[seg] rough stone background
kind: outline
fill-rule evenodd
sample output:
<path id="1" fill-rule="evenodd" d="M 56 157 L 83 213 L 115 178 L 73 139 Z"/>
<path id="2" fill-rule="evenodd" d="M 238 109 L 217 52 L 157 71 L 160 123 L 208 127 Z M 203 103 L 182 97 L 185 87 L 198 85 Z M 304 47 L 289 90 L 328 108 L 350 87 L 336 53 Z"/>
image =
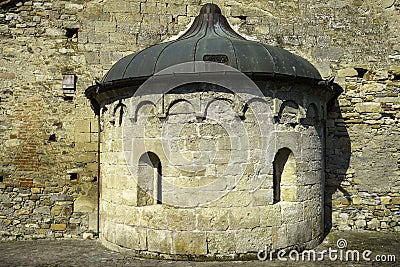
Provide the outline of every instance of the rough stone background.
<path id="1" fill-rule="evenodd" d="M 186 28 L 205 2 L 197 0 L 137 1 L 96 0 L 92 1 L 0 1 L 0 202 L 0 238 L 34 238 L 79 235 L 95 230 L 96 160 L 97 122 L 83 93 L 85 89 L 104 74 L 121 57 L 177 35 Z M 327 220 L 334 229 L 360 229 L 400 231 L 400 147 L 399 123 L 400 111 L 400 0 L 343 0 L 319 1 L 315 0 L 249 1 L 215 0 L 228 20 L 241 33 L 265 43 L 282 47 L 308 59 L 316 66 L 324 77 L 335 76 L 336 82 L 344 91 L 337 104 L 333 103 L 329 112 L 328 129 L 327 182 Z M 72 99 L 64 97 L 61 84 L 63 74 L 77 74 L 77 90 Z"/>

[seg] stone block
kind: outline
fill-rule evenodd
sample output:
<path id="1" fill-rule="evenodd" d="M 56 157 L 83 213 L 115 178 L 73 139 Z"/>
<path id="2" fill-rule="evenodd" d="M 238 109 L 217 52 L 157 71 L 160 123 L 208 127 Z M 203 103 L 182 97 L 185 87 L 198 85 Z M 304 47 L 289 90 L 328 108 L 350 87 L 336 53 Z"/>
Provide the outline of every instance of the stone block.
<path id="1" fill-rule="evenodd" d="M 291 223 L 287 224 L 287 235 L 288 241 L 287 245 L 295 245 L 302 244 L 310 240 L 311 240 L 312 232 L 312 225 L 311 221 L 301 221 L 303 222 L 299 222 Z"/>
<path id="2" fill-rule="evenodd" d="M 389 196 L 384 196 L 380 198 L 381 200 L 381 204 L 386 205 L 392 204 L 392 198 Z"/>
<path id="3" fill-rule="evenodd" d="M 310 218 L 317 218 L 321 217 L 322 211 L 322 200 L 315 200 L 314 198 L 310 201 L 308 201 L 304 202 L 304 217 L 305 219 Z"/>
<path id="4" fill-rule="evenodd" d="M 139 226 L 140 224 L 140 216 L 141 208 L 132 206 L 127 206 L 129 207 L 124 207 L 124 224 L 131 226 Z"/>
<path id="5" fill-rule="evenodd" d="M 299 182 L 298 184 L 306 185 L 310 185 L 315 184 L 321 181 L 322 174 L 320 172 L 316 171 L 304 171 L 298 178 Z"/>
<path id="6" fill-rule="evenodd" d="M 51 27 L 46 29 L 46 35 L 54 37 L 60 36 L 64 36 L 65 33 L 63 29 L 59 28 L 51 28 Z"/>
<path id="7" fill-rule="evenodd" d="M 366 220 L 363 219 L 359 219 L 354 222 L 354 223 L 357 229 L 364 229 L 367 225 Z"/>
<path id="8" fill-rule="evenodd" d="M 0 80 L 12 80 L 16 78 L 16 74 L 14 73 L 4 72 L 0 72 Z M 1 33 L 1 29 L 0 27 L 0 31 Z"/>
<path id="9" fill-rule="evenodd" d="M 143 3 L 144 2 L 140 3 L 140 9 L 141 13 L 146 14 L 157 14 L 161 13 L 162 9 L 162 3 L 153 2 L 149 2 Z"/>
<path id="10" fill-rule="evenodd" d="M 392 197 L 392 204 L 397 205 L 399 205 L 400 203 L 400 197 Z"/>
<path id="11" fill-rule="evenodd" d="M 84 238 L 82 239 L 93 239 L 94 237 L 93 233 L 83 233 L 82 237 Z"/>
<path id="12" fill-rule="evenodd" d="M 173 217 L 173 212 L 174 210 L 169 211 L 170 215 L 169 219 L 172 221 L 167 223 L 168 213 L 167 211 L 167 215 L 165 215 L 166 211 L 163 209 L 166 209 L 161 205 L 151 205 L 153 206 L 149 206 L 143 207 L 141 214 L 140 221 L 140 225 L 143 227 L 147 227 L 149 228 L 162 230 L 163 229 L 167 229 L 167 224 L 169 230 L 169 223 L 174 226 Z M 179 219 L 184 220 L 184 217 Z M 179 225 L 178 228 L 180 228 Z"/>
<path id="13" fill-rule="evenodd" d="M 215 230 L 227 230 L 229 225 L 228 224 L 228 212 L 226 209 L 208 208 L 201 208 L 197 210 L 197 229 L 200 230 L 206 230 L 210 231 Z"/>
<path id="14" fill-rule="evenodd" d="M 140 23 L 118 23 L 117 26 L 117 32 L 128 35 L 132 38 L 132 35 L 135 34 L 139 33 L 140 29 Z M 120 56 L 114 60 L 118 60 L 122 57 Z"/>
<path id="15" fill-rule="evenodd" d="M 207 249 L 206 234 L 203 232 L 175 232 L 173 239 L 173 249 L 174 253 L 178 254 L 191 255 L 203 255 L 207 254 Z"/>
<path id="16" fill-rule="evenodd" d="M 187 15 L 190 16 L 196 16 L 198 15 L 201 8 L 202 7 L 197 4 L 195 5 L 188 5 L 187 8 Z"/>
<path id="17" fill-rule="evenodd" d="M 56 216 L 60 216 L 58 215 L 64 216 L 68 216 L 72 214 L 72 206 L 68 205 L 56 205 L 51 208 L 51 215 Z"/>
<path id="18" fill-rule="evenodd" d="M 76 212 L 89 213 L 94 211 L 97 207 L 97 196 L 95 195 L 93 196 L 81 196 L 76 199 L 74 203 L 74 211 Z"/>
<path id="19" fill-rule="evenodd" d="M 281 201 L 279 203 L 281 207 L 281 212 L 282 220 L 283 222 L 292 223 L 302 221 L 304 218 L 304 209 L 302 204 L 301 203 L 291 202 L 285 202 Z"/>
<path id="20" fill-rule="evenodd" d="M 265 245 L 271 245 L 271 249 L 275 249 L 282 248 L 287 246 L 287 226 L 286 224 L 282 224 L 274 227 L 272 227 L 271 244 L 266 243 Z"/>
<path id="21" fill-rule="evenodd" d="M 223 197 L 212 203 L 212 206 L 225 207 L 245 207 L 249 206 L 251 201 L 250 196 L 250 192 L 246 191 L 230 191 L 225 195 L 223 195 Z M 217 196 L 220 197 L 222 193 L 218 193 Z"/>
<path id="22" fill-rule="evenodd" d="M 109 43 L 109 33 L 88 33 L 88 41 L 89 43 L 100 44 L 105 44 Z"/>
<path id="23" fill-rule="evenodd" d="M 166 217 L 169 231 L 170 230 L 178 231 L 187 230 L 194 230 L 196 227 L 196 215 L 195 210 L 191 209 L 168 209 L 166 212 Z"/>
<path id="24" fill-rule="evenodd" d="M 40 194 L 42 192 L 42 188 L 32 187 L 31 189 L 31 193 L 34 194 Z"/>
<path id="25" fill-rule="evenodd" d="M 346 68 L 344 69 L 338 70 L 338 77 L 353 77 L 358 76 L 358 72 L 353 68 Z"/>
<path id="26" fill-rule="evenodd" d="M 356 103 L 355 108 L 356 111 L 360 113 L 377 113 L 382 112 L 381 104 L 376 102 L 364 102 L 362 103 Z"/>
<path id="27" fill-rule="evenodd" d="M 101 220 L 102 230 L 101 234 L 103 238 L 107 239 L 108 240 L 114 240 L 115 238 L 115 224 L 111 222 L 108 220 Z"/>
<path id="28" fill-rule="evenodd" d="M 65 225 L 67 224 L 51 224 L 51 225 L 50 229 L 54 231 L 65 231 L 67 226 Z"/>
<path id="29" fill-rule="evenodd" d="M 252 200 L 252 206 L 266 206 L 273 203 L 273 190 L 271 189 L 258 189 L 251 194 Z"/>
<path id="30" fill-rule="evenodd" d="M 97 212 L 93 212 L 88 215 L 88 230 L 93 232 L 97 232 L 98 228 L 97 230 L 97 224 L 98 216 Z"/>
<path id="31" fill-rule="evenodd" d="M 389 65 L 389 69 L 388 72 L 395 76 L 400 76 L 400 65 L 391 65 L 390 67 Z M 390 0 L 390 1 L 394 2 L 391 0 Z"/>
<path id="32" fill-rule="evenodd" d="M 124 13 L 132 17 L 138 17 L 133 14 L 137 14 L 141 11 L 140 6 L 140 2 L 134 2 L 128 1 L 130 2 L 112 1 L 107 1 L 106 3 L 105 1 L 103 8 L 104 12 L 109 12 L 113 13 L 118 12 Z"/>
<path id="33" fill-rule="evenodd" d="M 362 86 L 362 90 L 365 92 L 376 92 L 374 93 L 382 92 L 385 88 L 383 87 L 385 86 L 380 84 L 374 83 L 370 84 L 365 84 Z"/>
<path id="34" fill-rule="evenodd" d="M 133 23 L 131 24 L 141 23 L 143 15 L 133 16 L 131 14 L 124 12 L 116 12 L 118 13 L 114 13 L 118 24 L 121 23 Z"/>
<path id="35" fill-rule="evenodd" d="M 270 205 L 262 207 L 259 207 L 260 211 L 260 223 L 261 227 L 272 226 L 277 226 L 281 225 L 282 219 L 281 221 L 281 216 L 280 205 L 274 204 L 275 205 Z"/>
<path id="36" fill-rule="evenodd" d="M 380 221 L 376 218 L 372 218 L 371 221 L 367 222 L 367 228 L 371 230 L 376 230 L 380 228 Z"/>
<path id="37" fill-rule="evenodd" d="M 263 229 L 244 230 L 238 230 L 235 237 L 236 249 L 236 253 L 253 253 L 265 248 L 266 244 L 270 244 L 272 236 L 272 228 L 267 228 Z"/>
<path id="38" fill-rule="evenodd" d="M 168 7 L 168 13 L 170 13 L 174 16 L 180 15 L 185 16 L 187 11 L 186 10 L 186 5 L 182 4 L 177 4 L 173 3 L 175 4 L 169 4 Z"/>
<path id="39" fill-rule="evenodd" d="M 146 238 L 147 239 L 146 229 L 138 228 L 131 227 L 119 224 L 116 224 L 115 231 L 115 240 L 118 245 L 128 248 L 136 250 L 146 250 L 147 248 Z"/>
<path id="40" fill-rule="evenodd" d="M 281 189 L 281 200 L 284 201 L 294 202 L 298 200 L 297 191 L 297 187 L 295 186 L 282 186 Z"/>
<path id="41" fill-rule="evenodd" d="M 99 64 L 100 62 L 100 53 L 97 51 L 90 51 L 92 52 L 87 52 L 85 53 L 86 63 L 90 65 L 95 64 Z"/>
<path id="42" fill-rule="evenodd" d="M 49 215 L 51 214 L 50 207 L 46 206 L 42 206 L 44 207 L 39 207 L 33 210 L 35 211 L 32 213 L 38 214 Z"/>
<path id="43" fill-rule="evenodd" d="M 213 231 L 207 233 L 207 241 L 209 253 L 214 254 L 232 254 L 236 252 L 235 231 L 226 231 L 218 232 Z"/>
<path id="44" fill-rule="evenodd" d="M 38 232 L 40 234 L 46 234 L 47 233 L 47 229 L 39 229 Z"/>
<path id="45" fill-rule="evenodd" d="M 148 229 L 147 232 L 147 238 L 148 250 L 151 251 L 162 253 L 166 253 L 168 254 L 172 253 L 172 235 L 171 231 L 163 230 L 156 230 Z"/>
<path id="46" fill-rule="evenodd" d="M 229 211 L 229 218 L 230 220 L 229 225 L 229 229 L 252 229 L 256 227 L 260 226 L 260 215 L 259 208 L 257 207 L 246 207 L 244 208 L 231 208 Z"/>
<path id="47" fill-rule="evenodd" d="M 111 33 L 116 32 L 117 28 L 117 26 L 116 22 L 102 21 L 94 21 L 93 23 L 94 29 L 96 33 Z"/>
<path id="48" fill-rule="evenodd" d="M 75 121 L 75 132 L 80 133 L 87 133 L 91 132 L 91 124 L 89 120 L 79 120 Z"/>
<path id="49" fill-rule="evenodd" d="M 137 204 L 137 190 L 130 190 L 126 189 L 122 191 L 122 203 L 123 205 L 132 206 L 136 206 Z"/>
<path id="50" fill-rule="evenodd" d="M 75 135 L 75 142 L 80 143 L 78 142 L 89 143 L 91 141 L 90 134 L 91 133 L 82 133 L 76 132 Z"/>

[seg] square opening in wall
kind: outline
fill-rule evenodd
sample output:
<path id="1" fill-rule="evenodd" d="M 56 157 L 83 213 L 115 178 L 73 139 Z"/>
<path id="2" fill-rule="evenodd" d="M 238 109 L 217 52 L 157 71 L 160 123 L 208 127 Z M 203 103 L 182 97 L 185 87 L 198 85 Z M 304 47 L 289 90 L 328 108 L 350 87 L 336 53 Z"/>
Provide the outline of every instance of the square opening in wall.
<path id="1" fill-rule="evenodd" d="M 75 94 L 76 90 L 76 88 L 77 76 L 74 74 L 63 74 L 62 84 L 63 92 L 65 97 L 70 97 Z"/>
<path id="2" fill-rule="evenodd" d="M 74 181 L 78 180 L 79 176 L 79 174 L 77 173 L 70 173 L 70 181 Z"/>
<path id="3" fill-rule="evenodd" d="M 79 28 L 66 28 L 66 34 L 65 34 L 67 38 L 77 38 L 78 36 L 78 34 Z"/>

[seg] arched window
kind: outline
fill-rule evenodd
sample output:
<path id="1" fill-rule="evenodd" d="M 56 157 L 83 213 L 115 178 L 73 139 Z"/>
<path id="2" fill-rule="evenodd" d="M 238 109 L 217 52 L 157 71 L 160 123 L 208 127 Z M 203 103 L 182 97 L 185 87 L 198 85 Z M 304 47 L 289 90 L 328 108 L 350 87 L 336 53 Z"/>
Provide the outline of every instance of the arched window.
<path id="1" fill-rule="evenodd" d="M 299 112 L 299 107 L 297 103 L 293 101 L 289 100 L 287 101 L 286 101 L 281 105 L 280 110 L 278 116 L 279 123 L 288 124 L 293 124 L 291 125 L 297 124 L 297 120 Z"/>
<path id="2" fill-rule="evenodd" d="M 281 201 L 295 201 L 296 195 L 296 181 L 295 177 L 296 169 L 296 164 L 295 159 L 293 153 L 290 149 L 286 148 L 281 148 L 275 156 L 273 164 L 273 181 L 274 199 L 274 203 Z"/>
<path id="3" fill-rule="evenodd" d="M 161 161 L 155 153 L 151 152 L 147 152 L 142 155 L 139 160 L 138 169 L 138 175 L 137 182 L 138 180 L 137 200 L 138 206 L 143 206 L 157 204 L 162 204 L 162 170 Z"/>

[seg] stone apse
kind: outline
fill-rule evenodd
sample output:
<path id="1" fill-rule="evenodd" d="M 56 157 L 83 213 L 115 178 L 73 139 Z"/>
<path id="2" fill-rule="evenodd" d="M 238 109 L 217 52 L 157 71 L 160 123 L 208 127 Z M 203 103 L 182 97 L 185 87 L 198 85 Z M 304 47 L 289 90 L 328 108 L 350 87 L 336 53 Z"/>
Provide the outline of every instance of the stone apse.
<path id="1" fill-rule="evenodd" d="M 117 62 L 99 83 L 86 89 L 86 96 L 90 99 L 95 112 L 101 117 L 100 198 L 100 237 L 103 244 L 110 248 L 139 256 L 184 259 L 229 259 L 253 257 L 266 246 L 271 250 L 286 248 L 312 248 L 322 240 L 324 233 L 325 120 L 327 116 L 327 103 L 341 93 L 334 89 L 331 82 L 323 80 L 317 70 L 306 60 L 282 49 L 247 40 L 233 31 L 217 6 L 212 4 L 205 4 L 189 29 L 176 40 L 158 44 L 126 57 Z"/>

